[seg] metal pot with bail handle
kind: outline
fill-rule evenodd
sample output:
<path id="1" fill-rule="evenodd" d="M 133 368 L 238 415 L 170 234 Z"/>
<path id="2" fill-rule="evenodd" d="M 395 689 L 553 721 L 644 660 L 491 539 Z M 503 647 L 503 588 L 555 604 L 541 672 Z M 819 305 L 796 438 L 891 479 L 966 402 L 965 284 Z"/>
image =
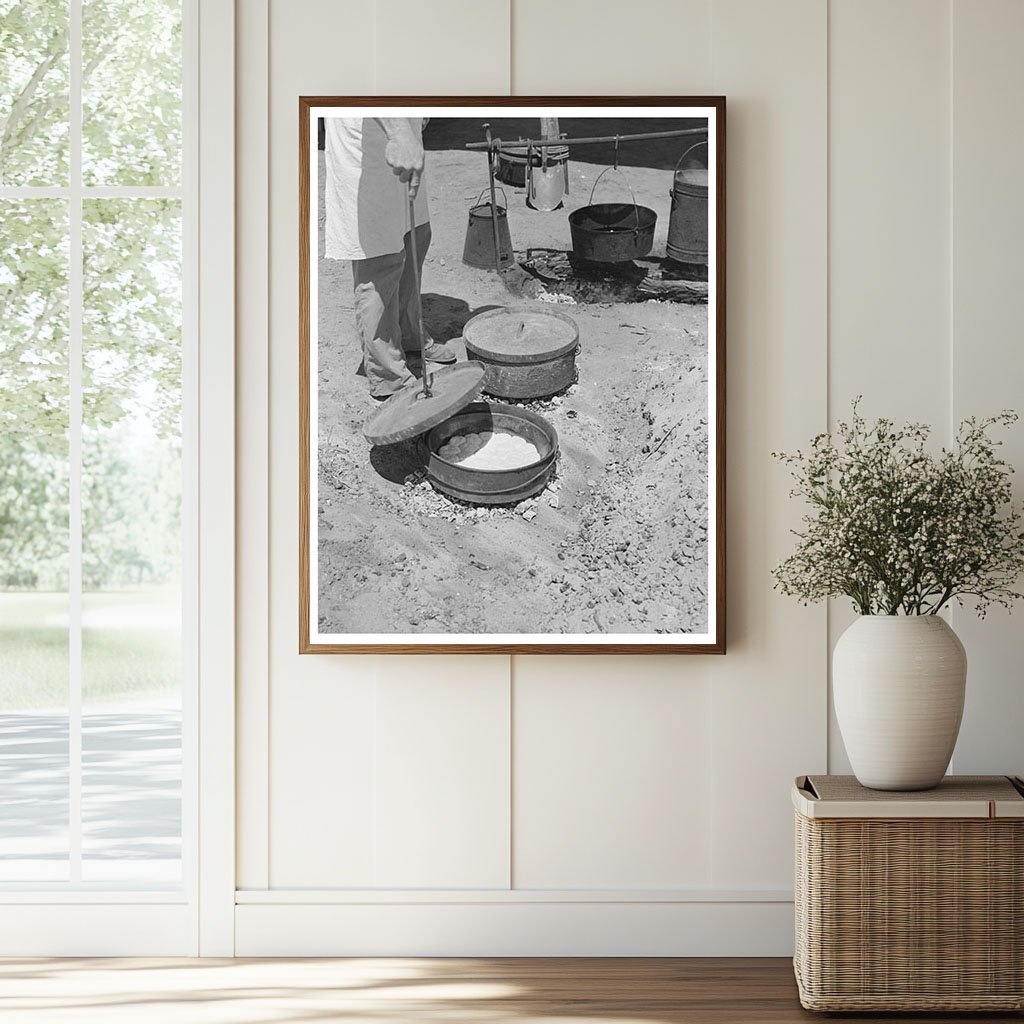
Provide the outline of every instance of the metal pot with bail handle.
<path id="1" fill-rule="evenodd" d="M 603 170 L 594 183 L 589 204 L 568 214 L 574 256 L 595 262 L 614 263 L 627 262 L 647 255 L 652 250 L 657 216 L 654 210 L 638 205 L 628 179 L 618 168 L 616 140 L 616 163 Z M 610 203 L 594 204 L 593 199 L 598 183 L 610 170 L 620 175 L 630 193 L 631 203 Z"/>
<path id="2" fill-rule="evenodd" d="M 666 253 L 669 258 L 681 263 L 706 265 L 708 261 L 708 170 L 706 161 L 702 164 L 693 159 L 685 168 L 680 166 L 693 150 L 709 147 L 707 140 L 702 140 L 689 147 L 678 160 L 673 173 L 673 187 L 671 193 L 671 208 Z"/>
<path id="3" fill-rule="evenodd" d="M 484 269 L 505 269 L 515 262 L 508 221 L 507 197 L 503 189 L 499 187 L 505 206 L 499 206 L 495 200 L 493 207 L 491 201 L 481 202 L 487 189 L 482 190 L 469 211 L 463 258 L 463 262 L 474 267 Z M 495 233 L 497 237 L 498 250 L 497 261 L 495 250 Z"/>

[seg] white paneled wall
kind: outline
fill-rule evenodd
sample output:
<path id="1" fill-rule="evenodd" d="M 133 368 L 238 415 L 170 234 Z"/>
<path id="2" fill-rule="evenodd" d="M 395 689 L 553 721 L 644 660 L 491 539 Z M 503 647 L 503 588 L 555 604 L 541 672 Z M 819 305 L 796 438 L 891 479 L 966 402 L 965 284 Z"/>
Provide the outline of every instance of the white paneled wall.
<path id="1" fill-rule="evenodd" d="M 710 689 L 705 680 L 681 676 L 675 659 L 653 656 L 638 673 L 634 658 L 614 656 L 564 662 L 560 657 L 515 658 L 513 712 L 515 731 L 513 750 L 514 777 L 513 882 L 518 889 L 669 889 L 711 885 L 712 731 Z"/>
<path id="2" fill-rule="evenodd" d="M 509 36 L 510 8 L 508 0 L 486 0 L 470 4 L 463 0 L 382 0 L 376 3 L 363 3 L 363 7 L 376 10 L 376 31 L 371 50 L 375 60 L 374 95 L 459 95 L 470 91 L 490 95 L 504 95 L 509 91 L 510 63 Z"/>
<path id="3" fill-rule="evenodd" d="M 242 718 L 251 684 L 254 700 L 268 703 L 268 735 L 265 749 L 252 752 L 264 761 L 253 769 L 267 774 L 267 799 L 239 809 L 243 842 L 259 843 L 269 851 L 256 875 L 245 874 L 245 854 L 241 862 L 240 887 L 305 886 L 330 878 L 340 885 L 368 885 L 373 881 L 373 718 L 375 674 L 372 662 L 333 663 L 323 659 L 299 659 L 295 637 L 298 593 L 297 536 L 298 365 L 297 361 L 298 97 L 302 94 L 331 94 L 342 80 L 350 93 L 374 91 L 374 5 L 274 1 L 269 4 L 269 54 L 257 50 L 253 59 L 268 61 L 269 149 L 269 207 L 252 211 L 254 217 L 269 215 L 269 363 L 268 428 L 270 441 L 269 513 L 269 581 L 254 580 L 252 586 L 270 588 L 269 623 L 252 623 L 252 638 L 270 637 L 268 679 L 242 681 L 238 696 Z M 248 592 L 243 566 L 240 593 Z M 245 736 L 241 736 L 241 755 L 247 755 Z"/>
<path id="4" fill-rule="evenodd" d="M 823 770 L 826 762 L 825 611 L 776 598 L 770 590 L 769 570 L 786 552 L 799 515 L 770 451 L 794 447 L 825 427 L 826 229 L 825 6 L 815 0 L 779 0 L 768 5 L 751 0 L 717 0 L 712 5 L 712 91 L 727 95 L 728 296 L 727 363 L 728 526 L 728 656 L 709 664 L 713 711 L 713 882 L 723 889 L 790 889 L 792 872 L 791 819 L 788 788 L 796 774 Z"/>
<path id="5" fill-rule="evenodd" d="M 421 668 L 417 665 L 404 672 L 382 658 L 376 684 L 374 788 L 376 886 L 385 888 L 507 889 L 510 877 L 510 708 L 509 660 L 506 656 L 439 656 Z"/>
<path id="6" fill-rule="evenodd" d="M 511 0 L 512 18 L 511 49 L 512 92 L 521 95 L 710 95 L 712 3 L 707 0 L 644 0 L 641 8 L 631 3 L 596 3 L 590 0 Z"/>
<path id="7" fill-rule="evenodd" d="M 1024 228 L 1024 195 L 1020 187 L 1024 140 L 1014 128 L 1024 96 L 1024 71 L 1016 49 L 1024 28 L 1024 6 L 1016 1 L 830 0 L 829 396 L 831 425 L 848 415 L 850 399 L 861 393 L 866 415 L 928 421 L 943 444 L 964 416 L 989 414 L 1011 406 L 1024 413 L 1024 354 L 1016 297 L 1024 292 L 1024 263 L 1020 242 Z M 964 726 L 953 761 L 953 771 L 986 773 L 1019 772 L 1024 768 L 1024 632 L 998 610 L 981 623 L 970 612 L 953 609 L 952 620 L 969 653 L 969 684 Z M 854 617 L 846 602 L 834 602 L 830 617 L 830 645 Z M 1024 427 L 1018 425 L 1007 437 L 1006 456 L 1024 471 Z M 835 721 L 830 728 L 830 769 L 849 770 Z"/>
<path id="8" fill-rule="evenodd" d="M 829 30 L 829 301 L 828 366 L 830 426 L 848 417 L 854 397 L 863 396 L 861 411 L 868 417 L 884 416 L 930 422 L 941 437 L 949 428 L 950 252 L 949 16 L 946 4 L 923 0 L 831 0 Z M 830 602 L 829 650 L 854 618 L 849 601 Z M 830 729 L 830 769 L 836 772 L 850 770 L 834 716 Z"/>
<path id="9" fill-rule="evenodd" d="M 952 180 L 953 184 L 952 225 L 950 393 L 954 421 L 1011 407 L 1024 415 L 1024 191 L 1024 134 L 1019 129 L 1024 101 L 1024 68 L 1019 45 L 1024 36 L 1024 5 L 1016 0 L 955 0 L 952 9 Z M 969 687 L 961 738 L 953 762 L 960 772 L 1024 771 L 1024 608 L 1018 607 L 1012 618 L 998 609 L 982 622 L 965 612 L 954 612 L 954 624 L 968 651 Z M 1018 469 L 1017 494 L 1024 499 L 1024 427 L 1020 423 L 1006 439 L 1004 455 Z"/>
<path id="10" fill-rule="evenodd" d="M 829 59 L 829 396 L 832 419 L 844 417 L 852 398 L 862 393 L 864 414 L 925 420 L 944 433 L 948 430 L 948 374 L 950 286 L 949 95 L 950 90 L 948 5 L 928 0 L 834 0 L 830 4 Z"/>
<path id="11" fill-rule="evenodd" d="M 639 0 L 631 4 L 577 0 L 359 0 L 247 0 L 239 3 L 239 412 L 240 420 L 238 950 L 245 953 L 785 954 L 791 945 L 789 783 L 795 774 L 844 765 L 840 742 L 828 723 L 828 649 L 846 620 L 844 608 L 804 608 L 771 592 L 769 568 L 787 552 L 799 513 L 770 451 L 797 446 L 843 414 L 852 395 L 864 392 L 867 413 L 928 418 L 943 435 L 960 415 L 1024 402 L 1024 348 L 1017 343 L 1024 208 L 1018 184 L 1024 144 L 1013 126 L 1024 83 L 1014 44 L 1024 29 L 1019 0 Z M 300 657 L 297 650 L 297 97 L 302 94 L 512 93 L 524 94 L 725 94 L 728 99 L 728 655 L 711 657 Z M 978 625 L 956 618 L 972 659 L 971 699 L 956 767 L 981 771 L 1024 770 L 1011 712 L 1024 721 L 1021 631 L 997 615 Z M 1024 430 L 1016 430 L 1007 451 L 1024 466 Z"/>

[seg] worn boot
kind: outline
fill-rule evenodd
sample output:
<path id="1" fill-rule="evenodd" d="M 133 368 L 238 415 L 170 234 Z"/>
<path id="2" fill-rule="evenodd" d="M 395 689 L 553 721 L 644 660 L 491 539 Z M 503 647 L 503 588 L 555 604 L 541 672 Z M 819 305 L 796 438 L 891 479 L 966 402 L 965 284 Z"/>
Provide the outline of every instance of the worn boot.
<path id="1" fill-rule="evenodd" d="M 430 338 L 424 349 L 417 353 L 426 361 L 442 364 L 450 364 L 457 362 L 457 353 L 446 343 L 440 342 Z"/>

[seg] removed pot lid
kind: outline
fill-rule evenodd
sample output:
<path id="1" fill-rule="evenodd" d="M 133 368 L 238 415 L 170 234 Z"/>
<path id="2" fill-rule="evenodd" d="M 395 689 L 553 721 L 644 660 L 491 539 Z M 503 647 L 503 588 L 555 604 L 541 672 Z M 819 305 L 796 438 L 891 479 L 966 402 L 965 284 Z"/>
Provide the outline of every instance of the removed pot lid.
<path id="1" fill-rule="evenodd" d="M 503 307 L 478 314 L 466 323 L 463 333 L 467 351 L 484 359 L 512 364 L 526 364 L 544 362 L 571 353 L 580 341 L 577 323 L 570 317 L 558 311 L 528 307 Z"/>
<path id="2" fill-rule="evenodd" d="M 700 187 L 707 189 L 709 177 L 708 167 L 696 165 L 681 168 L 675 171 L 674 178 L 675 185 L 688 185 Z"/>
<path id="3" fill-rule="evenodd" d="M 364 426 L 363 434 L 372 445 L 391 444 L 414 437 L 436 426 L 479 397 L 481 393 L 486 370 L 482 363 L 469 360 L 444 368 L 433 374 L 431 382 L 431 395 L 424 398 L 422 381 L 416 380 L 392 396 L 370 415 Z"/>

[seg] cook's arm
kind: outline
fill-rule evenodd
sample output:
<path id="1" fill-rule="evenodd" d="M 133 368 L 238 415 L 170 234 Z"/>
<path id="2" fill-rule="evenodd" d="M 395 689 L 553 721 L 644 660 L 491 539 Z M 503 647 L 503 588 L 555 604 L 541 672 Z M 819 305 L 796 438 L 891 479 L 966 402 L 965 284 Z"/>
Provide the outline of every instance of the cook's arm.
<path id="1" fill-rule="evenodd" d="M 424 153 L 421 140 L 406 118 L 378 118 L 388 140 L 385 149 L 385 160 L 402 182 L 409 182 L 410 193 L 415 196 L 424 167 Z"/>

